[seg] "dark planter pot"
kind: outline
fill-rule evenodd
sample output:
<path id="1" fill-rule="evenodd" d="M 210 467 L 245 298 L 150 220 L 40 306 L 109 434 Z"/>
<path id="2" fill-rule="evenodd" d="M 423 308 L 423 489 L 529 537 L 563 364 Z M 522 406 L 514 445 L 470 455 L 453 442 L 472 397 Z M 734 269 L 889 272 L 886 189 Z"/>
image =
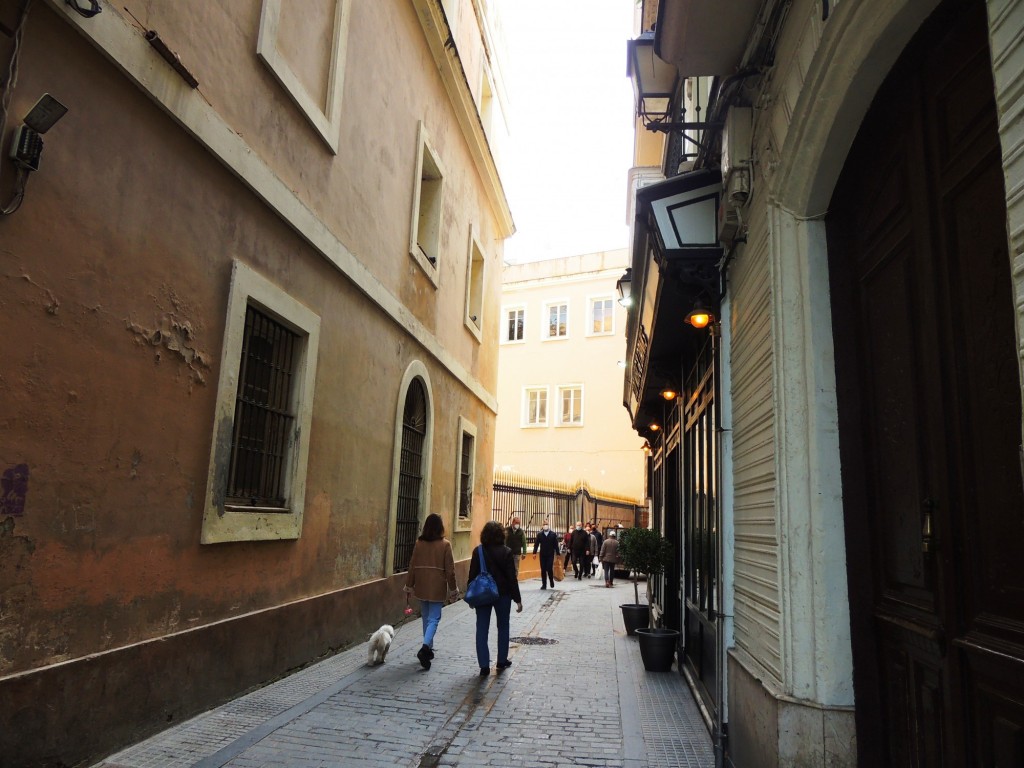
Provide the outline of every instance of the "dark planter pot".
<path id="1" fill-rule="evenodd" d="M 623 604 L 619 606 L 622 611 L 624 624 L 628 635 L 635 635 L 638 628 L 643 627 L 647 627 L 649 623 L 649 607 L 645 604 Z"/>
<path id="2" fill-rule="evenodd" d="M 680 632 L 672 629 L 666 629 L 642 627 L 635 630 L 639 641 L 641 656 L 646 670 L 656 672 L 670 672 L 677 649 Z"/>

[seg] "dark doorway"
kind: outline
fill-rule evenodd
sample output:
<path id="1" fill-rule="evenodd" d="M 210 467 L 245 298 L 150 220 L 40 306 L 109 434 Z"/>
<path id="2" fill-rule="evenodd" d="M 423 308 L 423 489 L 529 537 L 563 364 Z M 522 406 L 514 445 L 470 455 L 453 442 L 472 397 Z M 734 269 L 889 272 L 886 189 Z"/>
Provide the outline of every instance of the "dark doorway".
<path id="1" fill-rule="evenodd" d="M 721 610 L 719 588 L 720 569 L 718 539 L 720 512 L 718 505 L 718 461 L 719 431 L 717 421 L 717 374 L 715 337 L 710 334 L 687 377 L 680 406 L 684 462 L 682 495 L 685 521 L 685 662 L 695 683 L 697 693 L 717 723 L 719 703 L 718 674 L 718 621 Z"/>
<path id="2" fill-rule="evenodd" d="M 425 390 L 421 380 L 417 378 L 412 380 L 407 391 L 403 414 L 402 439 L 399 473 L 399 482 L 393 572 L 407 571 L 418 532 L 423 480 L 423 471 L 425 440 L 427 432 L 427 402 Z"/>
<path id="3" fill-rule="evenodd" d="M 1021 412 L 1003 182 L 984 3 L 945 2 L 922 27 L 880 89 L 860 129 L 831 202 L 827 225 L 839 402 L 839 419 L 854 657 L 859 760 L 862 766 L 1022 766 L 1024 762 L 1024 503 L 1021 479 Z"/>

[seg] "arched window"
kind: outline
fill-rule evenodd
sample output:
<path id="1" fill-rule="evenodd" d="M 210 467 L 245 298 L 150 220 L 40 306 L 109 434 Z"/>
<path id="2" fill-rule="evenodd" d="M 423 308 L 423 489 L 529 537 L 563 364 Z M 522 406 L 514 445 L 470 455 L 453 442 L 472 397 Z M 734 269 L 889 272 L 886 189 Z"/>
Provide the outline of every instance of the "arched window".
<path id="1" fill-rule="evenodd" d="M 399 465 L 393 572 L 404 572 L 408 568 L 418 531 L 424 484 L 425 453 L 428 421 L 427 396 L 421 379 L 415 377 L 410 383 L 406 395 L 402 423 L 401 451 Z"/>

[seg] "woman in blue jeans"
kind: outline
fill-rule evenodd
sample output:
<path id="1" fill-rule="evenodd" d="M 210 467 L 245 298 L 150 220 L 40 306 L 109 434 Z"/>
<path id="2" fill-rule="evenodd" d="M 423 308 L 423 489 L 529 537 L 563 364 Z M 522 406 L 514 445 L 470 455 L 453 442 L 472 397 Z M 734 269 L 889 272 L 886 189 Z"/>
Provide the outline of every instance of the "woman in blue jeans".
<path id="1" fill-rule="evenodd" d="M 452 547 L 449 541 L 444 538 L 445 529 L 441 517 L 436 514 L 429 514 L 424 523 L 422 533 L 415 544 L 408 569 L 405 588 L 406 594 L 412 594 L 420 600 L 423 628 L 423 643 L 416 655 L 424 669 L 430 669 L 431 661 L 434 657 L 433 647 L 435 634 L 440 620 L 444 601 L 454 599 L 458 596 Z"/>
<path id="2" fill-rule="evenodd" d="M 505 531 L 497 521 L 490 521 L 483 526 L 480 538 L 480 546 L 474 549 L 470 563 L 468 581 L 472 582 L 480 572 L 480 551 L 482 550 L 487 568 L 498 586 L 499 597 L 496 603 L 476 608 L 476 648 L 481 677 L 490 673 L 490 662 L 488 639 L 491 611 L 493 607 L 496 618 L 498 651 L 496 669 L 499 672 L 511 666 L 512 662 L 508 659 L 509 647 L 509 620 L 512 601 L 517 604 L 517 613 L 522 611 L 522 601 L 515 569 L 512 551 L 505 544 Z"/>

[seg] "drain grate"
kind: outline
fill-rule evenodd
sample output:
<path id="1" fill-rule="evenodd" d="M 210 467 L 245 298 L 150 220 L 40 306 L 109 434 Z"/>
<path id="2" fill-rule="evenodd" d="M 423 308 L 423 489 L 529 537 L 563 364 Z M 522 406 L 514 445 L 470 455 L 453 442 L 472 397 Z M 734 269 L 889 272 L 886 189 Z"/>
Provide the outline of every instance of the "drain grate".
<path id="1" fill-rule="evenodd" d="M 547 645 L 558 644 L 557 640 L 539 637 L 514 637 L 509 639 L 511 643 L 517 643 L 523 645 Z"/>

